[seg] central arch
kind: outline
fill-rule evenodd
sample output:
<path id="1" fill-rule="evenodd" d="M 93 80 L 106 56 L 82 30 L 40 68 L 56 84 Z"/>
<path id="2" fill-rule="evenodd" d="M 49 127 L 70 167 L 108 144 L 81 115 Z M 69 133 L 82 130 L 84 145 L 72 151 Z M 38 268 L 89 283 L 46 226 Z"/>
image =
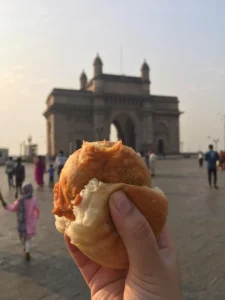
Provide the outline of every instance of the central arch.
<path id="1" fill-rule="evenodd" d="M 122 127 L 119 121 L 118 120 L 114 120 L 112 124 L 114 125 L 117 131 L 117 141 L 120 140 L 122 140 L 124 143 L 125 137 L 125 132 L 124 132 Z"/>
<path id="2" fill-rule="evenodd" d="M 135 129 L 135 125 L 133 121 L 130 116 L 124 113 L 117 115 L 112 118 L 110 125 L 110 138 L 113 142 L 114 141 L 122 140 L 123 144 L 133 148 L 135 151 L 136 149 Z M 115 132 L 116 129 L 116 134 Z"/>

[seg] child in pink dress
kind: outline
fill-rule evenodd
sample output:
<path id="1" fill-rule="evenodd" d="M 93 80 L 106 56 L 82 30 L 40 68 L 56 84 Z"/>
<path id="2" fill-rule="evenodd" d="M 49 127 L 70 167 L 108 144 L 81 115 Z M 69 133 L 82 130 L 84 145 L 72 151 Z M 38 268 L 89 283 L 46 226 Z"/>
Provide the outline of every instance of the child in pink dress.
<path id="1" fill-rule="evenodd" d="M 3 197 L 0 191 L 0 200 L 6 210 L 12 212 L 16 212 L 17 214 L 18 227 L 18 231 L 20 239 L 24 246 L 25 256 L 26 260 L 30 260 L 31 256 L 30 255 L 30 242 L 32 237 L 36 235 L 36 224 L 39 217 L 39 211 L 37 199 L 33 195 L 33 187 L 30 183 L 22 187 L 22 192 L 20 198 L 15 201 L 12 205 L 6 203 L 3 198 Z"/>

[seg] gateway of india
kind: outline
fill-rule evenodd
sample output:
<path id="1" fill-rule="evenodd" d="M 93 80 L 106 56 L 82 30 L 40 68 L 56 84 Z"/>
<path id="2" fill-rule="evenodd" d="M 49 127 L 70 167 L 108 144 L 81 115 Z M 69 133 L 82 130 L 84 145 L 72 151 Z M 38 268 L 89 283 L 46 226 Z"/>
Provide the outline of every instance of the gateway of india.
<path id="1" fill-rule="evenodd" d="M 80 77 L 80 90 L 68 89 L 54 88 L 46 100 L 47 108 L 44 114 L 47 121 L 47 146 L 48 155 L 54 156 L 62 149 L 67 156 L 82 146 L 82 141 L 109 140 L 111 123 L 116 126 L 118 134 L 118 139 L 122 140 L 124 144 L 129 146 L 138 151 L 153 151 L 158 154 L 174 154 L 179 153 L 179 120 L 180 112 L 178 107 L 179 103 L 177 97 L 152 95 L 150 89 L 151 83 L 149 73 L 150 69 L 145 60 L 141 67 L 140 73 L 140 77 L 106 74 L 103 71 L 103 64 L 101 59 L 98 54 L 93 63 L 94 74 L 92 79 L 88 80 L 86 75 L 83 71 Z"/>

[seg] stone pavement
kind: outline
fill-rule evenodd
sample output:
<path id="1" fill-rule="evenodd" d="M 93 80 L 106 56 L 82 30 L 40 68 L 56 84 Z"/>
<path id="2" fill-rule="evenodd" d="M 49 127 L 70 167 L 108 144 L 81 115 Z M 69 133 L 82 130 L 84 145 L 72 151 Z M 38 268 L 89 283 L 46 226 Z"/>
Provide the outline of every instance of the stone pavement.
<path id="1" fill-rule="evenodd" d="M 153 184 L 160 187 L 166 194 L 169 200 L 169 219 L 179 254 L 181 269 L 184 300 L 225 300 L 225 199 L 225 172 L 219 173 L 219 180 L 220 190 L 216 191 L 208 188 L 206 180 L 206 170 L 198 168 L 196 161 L 192 160 L 162 160 L 157 162 L 157 175 L 154 179 Z M 87 287 L 68 253 L 61 235 L 55 231 L 54 219 L 51 214 L 52 202 L 51 190 L 46 186 L 43 191 L 36 191 L 39 200 L 41 213 L 37 236 L 32 243 L 32 261 L 28 263 L 24 261 L 16 230 L 16 219 L 14 214 L 6 212 L 0 207 L 0 300 L 49 300 L 90 299 Z M 8 202 L 13 202 L 13 192 L 8 192 L 4 170 L 0 167 L 0 186 Z M 32 182 L 33 174 L 33 169 L 32 165 L 27 165 L 27 176 Z"/>

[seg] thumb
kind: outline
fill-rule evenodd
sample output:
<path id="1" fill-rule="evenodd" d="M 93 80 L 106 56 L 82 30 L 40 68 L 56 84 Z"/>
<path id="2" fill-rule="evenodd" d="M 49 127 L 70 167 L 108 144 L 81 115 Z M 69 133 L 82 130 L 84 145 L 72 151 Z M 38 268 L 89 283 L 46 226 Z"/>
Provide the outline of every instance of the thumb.
<path id="1" fill-rule="evenodd" d="M 158 246 L 154 235 L 150 226 L 145 218 L 129 199 L 127 197 L 125 193 L 121 191 L 119 191 L 112 194 L 110 198 L 109 203 L 111 213 L 113 221 L 122 239 L 127 251 L 130 267 L 134 270 L 147 274 L 153 271 L 153 269 L 157 270 L 159 268 L 160 260 L 160 256 Z"/>

